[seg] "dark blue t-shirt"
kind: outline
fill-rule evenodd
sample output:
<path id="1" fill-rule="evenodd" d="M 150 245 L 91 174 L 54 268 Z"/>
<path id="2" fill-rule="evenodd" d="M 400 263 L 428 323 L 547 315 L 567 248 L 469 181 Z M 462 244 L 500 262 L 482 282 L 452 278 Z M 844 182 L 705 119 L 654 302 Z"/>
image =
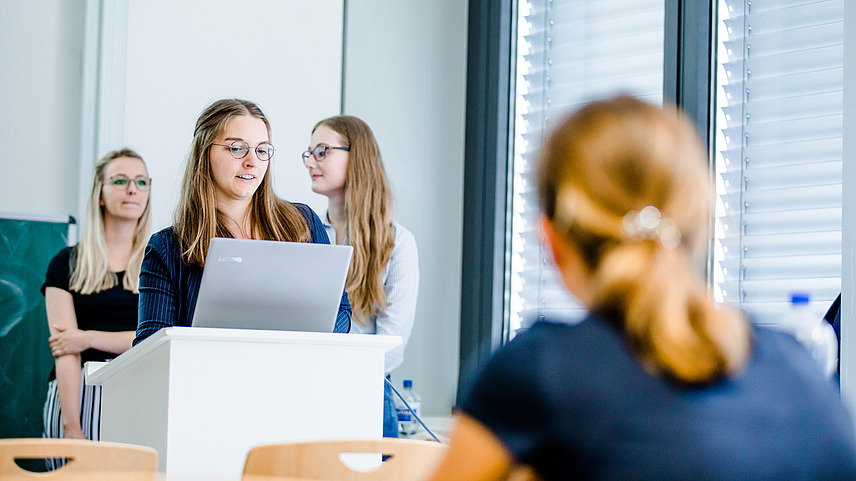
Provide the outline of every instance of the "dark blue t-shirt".
<path id="1" fill-rule="evenodd" d="M 544 480 L 589 479 L 686 479 L 735 480 L 856 479 L 856 442 L 853 425 L 832 382 L 824 379 L 803 348 L 790 336 L 764 328 L 753 328 L 752 355 L 745 369 L 729 379 L 704 387 L 688 387 L 647 373 L 632 352 L 619 329 L 612 324 L 592 317 L 577 325 L 539 322 L 500 350 L 481 373 L 462 406 L 463 411 L 486 426 L 506 445 L 518 462 L 531 465 Z"/>

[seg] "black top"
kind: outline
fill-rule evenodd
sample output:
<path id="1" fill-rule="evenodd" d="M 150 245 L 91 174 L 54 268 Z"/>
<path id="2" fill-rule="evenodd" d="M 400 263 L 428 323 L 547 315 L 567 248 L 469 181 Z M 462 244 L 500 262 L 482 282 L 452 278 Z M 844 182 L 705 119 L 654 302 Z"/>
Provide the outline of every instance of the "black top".
<path id="1" fill-rule="evenodd" d="M 746 367 L 732 378 L 702 387 L 689 387 L 645 372 L 617 327 L 593 316 L 578 325 L 540 322 L 518 336 L 496 354 L 478 378 L 461 409 L 491 430 L 520 462 L 531 465 L 544 480 L 573 479 L 676 479 L 735 480 L 856 479 L 856 446 L 853 425 L 832 382 L 825 379 L 803 347 L 787 334 L 754 327 L 751 357 Z"/>
<path id="2" fill-rule="evenodd" d="M 124 289 L 123 284 L 124 271 L 117 273 L 118 283 L 112 288 L 93 294 L 83 295 L 76 291 L 69 291 L 69 283 L 71 275 L 71 257 L 74 247 L 68 247 L 61 250 L 50 262 L 41 291 L 44 295 L 45 287 L 54 287 L 71 292 L 78 328 L 82 330 L 92 330 L 112 332 L 135 331 L 137 326 L 137 313 L 138 295 Z M 81 353 L 81 364 L 90 361 L 103 361 L 116 357 L 116 354 L 93 349 L 87 349 Z M 55 379 L 55 371 L 51 371 L 50 380 Z"/>

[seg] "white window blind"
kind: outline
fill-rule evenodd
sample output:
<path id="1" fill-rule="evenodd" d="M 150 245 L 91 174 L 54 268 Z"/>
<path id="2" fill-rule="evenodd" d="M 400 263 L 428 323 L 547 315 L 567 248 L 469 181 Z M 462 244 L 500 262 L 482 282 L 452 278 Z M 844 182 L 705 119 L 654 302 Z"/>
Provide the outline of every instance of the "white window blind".
<path id="1" fill-rule="evenodd" d="M 508 256 L 510 263 L 507 317 L 511 337 L 517 330 L 544 316 L 554 319 L 580 320 L 585 313 L 561 284 L 551 259 L 542 244 L 538 230 L 538 203 L 534 180 L 534 168 L 545 137 L 570 112 L 584 103 L 619 93 L 630 94 L 658 105 L 662 103 L 664 8 L 663 0 L 616 0 L 595 2 L 587 0 L 521 0 L 518 5 L 516 92 L 514 102 L 514 133 L 511 166 L 511 188 Z"/>
<path id="2" fill-rule="evenodd" d="M 840 291 L 841 255 L 841 204 L 843 36 L 843 0 L 758 0 L 746 1 L 720 0 L 718 25 L 717 134 L 715 141 L 718 198 L 714 274 L 717 299 L 744 308 L 758 324 L 774 324 L 787 309 L 792 292 L 809 292 L 813 310 L 820 318 Z"/>

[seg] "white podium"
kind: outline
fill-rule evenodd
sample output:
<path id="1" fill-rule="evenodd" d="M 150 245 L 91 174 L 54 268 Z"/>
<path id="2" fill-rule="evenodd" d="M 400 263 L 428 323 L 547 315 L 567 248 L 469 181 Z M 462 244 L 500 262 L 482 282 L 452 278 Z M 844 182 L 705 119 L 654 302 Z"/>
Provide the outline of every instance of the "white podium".
<path id="1" fill-rule="evenodd" d="M 240 478 L 249 448 L 257 444 L 301 439 L 382 437 L 384 354 L 402 341 L 396 336 L 339 334 L 275 331 L 173 327 L 160 331 L 86 377 L 87 384 L 102 385 L 101 440 L 152 446 L 158 451 L 159 470 L 169 475 Z"/>

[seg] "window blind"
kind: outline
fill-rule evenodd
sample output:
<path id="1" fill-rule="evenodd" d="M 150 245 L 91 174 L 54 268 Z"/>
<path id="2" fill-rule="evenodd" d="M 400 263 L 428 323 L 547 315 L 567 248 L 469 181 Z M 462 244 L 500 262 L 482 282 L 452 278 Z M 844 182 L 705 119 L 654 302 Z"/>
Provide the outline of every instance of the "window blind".
<path id="1" fill-rule="evenodd" d="M 582 318 L 585 312 L 560 283 L 555 266 L 538 233 L 538 206 L 534 172 L 540 149 L 547 135 L 570 112 L 587 102 L 619 93 L 626 93 L 658 105 L 662 104 L 664 8 L 664 0 L 614 0 L 607 2 L 594 2 L 586 0 L 521 0 L 518 5 L 516 52 L 516 73 L 511 173 L 510 219 L 508 236 L 509 284 L 506 316 L 511 337 L 516 330 L 544 317 L 574 321 Z"/>
<path id="2" fill-rule="evenodd" d="M 718 198 L 715 229 L 714 276 L 717 300 L 741 307 L 759 324 L 774 324 L 787 310 L 792 292 L 809 292 L 812 309 L 820 318 L 840 291 L 841 261 L 841 195 L 843 52 L 843 0 L 756 0 L 748 1 L 720 0 L 718 25 L 717 134 L 715 141 Z"/>

